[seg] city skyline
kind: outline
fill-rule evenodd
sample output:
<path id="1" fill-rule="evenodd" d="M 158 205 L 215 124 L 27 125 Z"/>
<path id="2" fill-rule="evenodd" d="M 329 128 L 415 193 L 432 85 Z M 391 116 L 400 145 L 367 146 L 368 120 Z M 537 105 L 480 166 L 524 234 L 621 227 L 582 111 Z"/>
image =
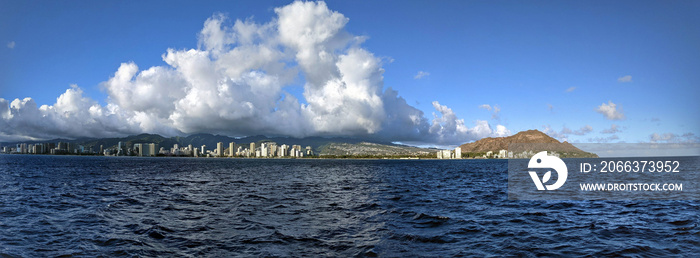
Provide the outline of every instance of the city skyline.
<path id="1" fill-rule="evenodd" d="M 190 144 L 186 146 L 180 146 L 176 143 L 172 145 L 172 148 L 167 148 L 157 143 L 150 142 L 137 142 L 133 143 L 120 141 L 115 146 L 109 146 L 99 145 L 99 151 L 95 150 L 95 146 L 86 146 L 74 143 L 58 141 L 59 142 L 25 143 L 19 143 L 8 146 L 4 146 L 0 145 L 0 154 L 35 154 L 66 155 L 131 156 L 148 157 L 165 156 L 188 157 L 227 157 L 232 158 L 236 157 L 253 158 L 300 158 L 317 156 L 311 146 L 302 147 L 300 144 L 288 145 L 284 143 L 278 146 L 277 142 L 271 141 L 261 142 L 258 148 L 254 142 L 235 145 L 235 142 L 218 142 L 215 149 L 209 150 L 205 144 L 198 146 Z M 250 149 L 246 147 L 250 145 Z"/>
<path id="2" fill-rule="evenodd" d="M 381 3 L 309 2 L 204 3 L 172 7 L 164 14 L 158 1 L 142 4 L 105 2 L 94 5 L 79 1 L 58 3 L 46 2 L 44 7 L 36 8 L 31 3 L 3 3 L 1 23 L 18 25 L 0 27 L 0 36 L 6 46 L 0 52 L 0 142 L 86 137 L 110 137 L 152 133 L 168 136 L 209 133 L 238 137 L 261 134 L 275 136 L 345 136 L 425 146 L 454 146 L 486 137 L 504 136 L 535 128 L 558 139 L 574 142 L 700 142 L 699 76 L 693 68 L 700 67 L 700 19 L 695 15 L 700 8 L 696 2 L 618 2 L 597 4 L 545 2 L 541 5 L 518 3 L 444 2 L 432 5 L 422 2 L 385 2 Z M 33 18 L 23 24 L 20 17 Z"/>

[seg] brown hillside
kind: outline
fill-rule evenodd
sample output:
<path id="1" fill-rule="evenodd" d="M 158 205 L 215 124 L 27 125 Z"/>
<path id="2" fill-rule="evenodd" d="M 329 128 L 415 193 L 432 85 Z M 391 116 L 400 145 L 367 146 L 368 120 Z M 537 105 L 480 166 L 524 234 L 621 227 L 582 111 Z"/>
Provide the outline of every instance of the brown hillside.
<path id="1" fill-rule="evenodd" d="M 508 137 L 486 138 L 471 143 L 467 143 L 460 146 L 463 153 L 476 152 L 498 151 L 503 149 L 515 152 L 530 151 L 541 151 L 545 150 L 562 152 L 581 153 L 586 153 L 565 141 L 562 143 L 540 131 L 536 130 L 527 130 Z M 514 143 L 522 144 L 520 145 L 513 145 L 509 150 L 509 145 Z M 538 143 L 535 145 L 525 145 L 525 144 Z"/>

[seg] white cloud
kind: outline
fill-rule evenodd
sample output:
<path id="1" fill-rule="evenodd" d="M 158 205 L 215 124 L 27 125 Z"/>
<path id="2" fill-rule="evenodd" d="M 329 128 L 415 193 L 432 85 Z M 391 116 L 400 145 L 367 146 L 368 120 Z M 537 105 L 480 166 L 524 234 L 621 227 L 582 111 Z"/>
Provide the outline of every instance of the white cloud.
<path id="1" fill-rule="evenodd" d="M 680 136 L 676 134 L 672 133 L 654 133 L 649 136 L 651 143 L 700 143 L 700 138 L 693 133 L 688 132 Z"/>
<path id="2" fill-rule="evenodd" d="M 608 104 L 603 103 L 596 109 L 596 113 L 597 112 L 604 115 L 606 119 L 611 120 L 621 120 L 625 119 L 625 115 L 621 112 L 623 112 L 621 107 L 619 111 L 618 112 L 617 106 L 618 105 L 614 103 L 610 101 L 609 100 Z"/>
<path id="3" fill-rule="evenodd" d="M 659 142 L 669 142 L 673 141 L 679 137 L 675 134 L 671 133 L 665 133 L 661 134 L 657 133 L 654 133 L 650 135 L 650 140 L 652 143 Z"/>
<path id="4" fill-rule="evenodd" d="M 565 135 L 571 135 L 569 134 L 578 135 L 584 135 L 593 131 L 593 129 L 590 125 L 586 125 L 577 130 L 572 130 L 564 126 L 560 134 Z"/>
<path id="5" fill-rule="evenodd" d="M 617 79 L 618 82 L 623 83 L 632 82 L 632 77 L 631 75 L 628 75 L 620 77 Z"/>
<path id="6" fill-rule="evenodd" d="M 8 46 L 6 47 L 10 49 L 14 49 L 14 48 L 16 45 L 15 41 L 12 41 L 8 42 L 6 46 Z"/>
<path id="7" fill-rule="evenodd" d="M 496 128 L 495 132 L 492 134 L 496 137 L 502 137 L 509 136 L 511 135 L 511 131 L 506 128 L 505 126 L 501 125 L 497 125 Z"/>
<path id="8" fill-rule="evenodd" d="M 161 57 L 167 65 L 141 69 L 134 63 L 122 63 L 111 78 L 100 84 L 108 95 L 106 106 L 84 96 L 80 87 L 73 86 L 58 98 L 55 104 L 38 108 L 31 98 L 9 102 L 0 98 L 0 139 L 23 139 L 30 137 L 46 139 L 58 137 L 96 137 L 119 136 L 144 132 L 170 136 L 204 132 L 238 136 L 261 134 L 299 137 L 310 136 L 354 136 L 381 140 L 446 145 L 459 144 L 489 136 L 508 136 L 511 131 L 499 124 L 494 129 L 486 121 L 476 120 L 471 128 L 449 108 L 435 101 L 432 121 L 425 117 L 423 112 L 410 105 L 391 88 L 384 89 L 383 60 L 360 46 L 366 37 L 355 36 L 344 30 L 349 18 L 328 8 L 324 2 L 297 2 L 275 9 L 277 17 L 261 25 L 250 20 L 230 22 L 223 14 L 216 14 L 206 20 L 198 38 L 198 49 L 168 49 Z M 301 75 L 305 80 L 303 86 L 304 104 L 284 88 L 296 83 Z M 501 110 L 497 106 L 493 108 L 495 116 Z"/>
<path id="9" fill-rule="evenodd" d="M 490 111 L 494 111 L 492 112 L 492 116 L 491 118 L 495 120 L 499 120 L 500 118 L 499 114 L 501 110 L 499 106 L 500 105 L 496 105 L 492 106 L 488 104 L 483 104 L 479 106 L 479 109 L 484 109 Z"/>
<path id="10" fill-rule="evenodd" d="M 575 135 L 580 136 L 585 135 L 593 131 L 593 127 L 589 125 L 586 125 L 577 130 L 573 130 L 565 126 L 563 126 L 562 130 L 558 132 L 555 130 L 550 127 L 552 126 L 547 125 L 543 127 L 543 132 L 548 135 L 561 141 L 568 141 L 570 135 Z"/>
<path id="11" fill-rule="evenodd" d="M 572 92 L 578 88 L 576 87 L 570 87 L 565 91 L 568 92 Z"/>
<path id="12" fill-rule="evenodd" d="M 608 143 L 617 140 L 619 140 L 619 137 L 616 135 L 610 135 L 612 136 L 604 137 L 599 137 L 589 138 L 588 141 L 592 143 Z"/>
<path id="13" fill-rule="evenodd" d="M 493 110 L 492 109 L 492 107 L 488 104 L 483 104 L 478 107 L 481 109 L 485 109 L 489 111 Z"/>
<path id="14" fill-rule="evenodd" d="M 414 79 L 420 79 L 426 76 L 429 76 L 430 74 L 429 72 L 421 71 L 419 71 L 414 77 Z"/>
<path id="15" fill-rule="evenodd" d="M 593 130 L 592 126 L 588 125 L 586 125 L 577 130 L 573 132 L 573 134 L 578 135 L 584 135 L 589 133 L 593 131 Z"/>
<path id="16" fill-rule="evenodd" d="M 9 105 L 7 100 L 0 98 L 0 112 L 3 116 L 0 120 L 0 135 L 7 140 L 31 138 L 36 139 L 45 139 L 57 137 L 73 137 L 77 136 L 94 137 L 102 137 L 140 132 L 138 122 L 130 119 L 122 114 L 115 105 L 101 106 L 94 101 L 83 96 L 83 90 L 73 85 L 58 97 L 55 104 L 38 106 L 32 98 L 14 99 Z"/>
<path id="17" fill-rule="evenodd" d="M 602 130 L 601 133 L 606 134 L 612 134 L 616 133 L 621 132 L 618 125 L 612 123 L 611 128 L 610 128 Z"/>
<path id="18" fill-rule="evenodd" d="M 552 129 L 550 125 L 546 125 L 544 126 L 543 127 L 543 133 L 544 133 L 560 141 L 568 141 L 568 135 L 564 134 L 553 129 Z"/>
<path id="19" fill-rule="evenodd" d="M 468 141 L 479 139 L 490 136 L 503 136 L 510 135 L 510 131 L 505 128 L 504 126 L 498 125 L 495 131 L 493 130 L 486 120 L 475 120 L 475 127 L 469 128 L 465 125 L 464 119 L 459 119 L 451 108 L 440 104 L 438 101 L 433 101 L 432 104 L 435 109 L 440 113 L 440 116 L 433 114 L 434 118 L 430 127 L 429 132 L 436 137 L 435 142 L 444 143 L 458 142 L 464 139 Z"/>

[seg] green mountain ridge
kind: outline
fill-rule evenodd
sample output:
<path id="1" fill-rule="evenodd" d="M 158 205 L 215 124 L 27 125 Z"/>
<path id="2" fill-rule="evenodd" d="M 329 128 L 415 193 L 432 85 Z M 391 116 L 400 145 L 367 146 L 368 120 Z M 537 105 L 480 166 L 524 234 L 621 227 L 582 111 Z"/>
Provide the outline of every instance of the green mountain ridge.
<path id="1" fill-rule="evenodd" d="M 112 148 L 116 148 L 120 141 L 128 147 L 138 143 L 156 143 L 161 147 L 170 148 L 177 143 L 180 147 L 191 145 L 198 147 L 205 145 L 209 148 L 214 148 L 218 142 L 224 143 L 227 149 L 230 142 L 237 144 L 247 145 L 251 143 L 259 144 L 265 142 L 275 142 L 279 144 L 310 146 L 317 151 L 324 146 L 330 146 L 334 144 L 356 144 L 370 142 L 373 144 L 396 148 L 402 147 L 411 148 L 417 148 L 408 146 L 377 141 L 369 141 L 365 139 L 359 139 L 343 137 L 317 137 L 319 136 L 301 138 L 285 137 L 269 137 L 261 135 L 251 136 L 236 138 L 220 135 L 216 135 L 203 133 L 186 136 L 177 136 L 167 138 L 157 134 L 145 134 L 132 135 L 124 137 L 104 138 L 81 138 L 72 140 L 66 139 L 57 139 L 41 141 L 3 142 L 0 145 L 5 146 L 21 143 L 33 144 L 51 142 L 51 143 L 64 142 L 72 143 L 89 148 L 98 149 L 101 144 L 105 149 Z"/>
<path id="2" fill-rule="evenodd" d="M 322 156 L 357 157 L 375 157 L 382 156 L 405 157 L 410 156 L 433 157 L 438 150 L 434 148 L 424 148 L 370 140 L 345 137 L 321 137 L 317 136 L 301 138 L 285 137 L 269 137 L 260 135 L 237 138 L 203 133 L 186 136 L 179 136 L 167 138 L 157 134 L 149 134 L 145 133 L 118 138 L 85 138 L 72 140 L 58 139 L 44 141 L 1 143 L 2 147 L 19 143 L 26 143 L 30 144 L 52 142 L 68 142 L 97 150 L 101 144 L 105 149 L 116 148 L 119 142 L 131 147 L 138 143 L 155 143 L 162 147 L 168 149 L 177 144 L 181 147 L 192 145 L 197 148 L 205 144 L 209 150 L 215 148 L 218 142 L 223 142 L 227 149 L 229 143 L 233 142 L 237 145 L 246 145 L 253 143 L 274 142 L 278 144 L 300 145 L 304 148 L 310 145 L 316 154 Z M 517 153 L 530 151 L 535 152 L 545 150 L 558 152 L 566 157 L 598 157 L 593 153 L 584 152 L 567 142 L 561 142 L 537 130 L 520 131 L 514 135 L 506 137 L 484 138 L 474 142 L 464 144 L 459 147 L 464 155 L 471 153 L 483 154 L 489 151 L 497 152 L 501 150 L 508 150 Z"/>
<path id="3" fill-rule="evenodd" d="M 401 145 L 388 145 L 368 142 L 350 143 L 344 143 L 332 142 L 322 146 L 318 150 L 320 156 L 362 156 L 366 157 L 377 156 L 399 156 L 404 157 L 411 156 L 434 157 L 438 150 Z"/>

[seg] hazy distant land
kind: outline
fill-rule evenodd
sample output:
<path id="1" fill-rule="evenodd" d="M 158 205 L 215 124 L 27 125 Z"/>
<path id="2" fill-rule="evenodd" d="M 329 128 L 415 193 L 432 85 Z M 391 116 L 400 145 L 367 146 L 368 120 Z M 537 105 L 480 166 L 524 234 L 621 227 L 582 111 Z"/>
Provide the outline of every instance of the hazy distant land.
<path id="1" fill-rule="evenodd" d="M 86 138 L 70 140 L 66 139 L 55 139 L 47 141 L 21 142 L 1 143 L 1 150 L 5 153 L 19 153 L 42 154 L 35 151 L 22 150 L 20 146 L 29 146 L 42 144 L 51 148 L 59 148 L 60 143 L 69 143 L 72 150 L 60 154 L 100 155 L 104 154 L 104 150 L 116 149 L 121 141 L 124 148 L 131 148 L 135 145 L 153 143 L 165 150 L 169 150 L 176 145 L 180 147 L 192 146 L 198 149 L 203 146 L 210 151 L 216 149 L 218 143 L 223 143 L 226 153 L 230 153 L 228 148 L 230 143 L 234 143 L 235 148 L 241 146 L 248 148 L 252 142 L 258 147 L 262 144 L 286 145 L 290 146 L 297 145 L 304 149 L 312 149 L 306 157 L 337 158 L 435 158 L 440 149 L 434 148 L 424 148 L 399 144 L 358 139 L 354 138 L 330 137 L 313 137 L 299 138 L 254 136 L 235 138 L 220 135 L 204 134 L 196 134 L 184 137 L 165 137 L 155 134 L 141 134 L 119 138 Z M 505 151 L 513 153 L 536 152 L 544 150 L 553 151 L 562 157 L 597 157 L 597 155 L 583 151 L 567 142 L 560 142 L 537 130 L 528 130 L 506 137 L 486 138 L 459 146 L 462 158 L 491 158 L 498 157 L 497 153 Z M 182 156 L 166 152 L 158 153 L 155 156 Z M 232 156 L 228 154 L 222 155 L 217 153 L 211 156 Z M 508 146 L 514 143 L 521 143 L 524 145 Z M 238 156 L 251 157 L 251 155 L 233 155 Z M 538 146 L 536 147 L 519 147 L 521 146 Z M 454 155 L 455 150 L 450 150 Z M 268 155 L 267 157 L 278 157 Z M 498 158 L 509 158 L 502 156 Z"/>

